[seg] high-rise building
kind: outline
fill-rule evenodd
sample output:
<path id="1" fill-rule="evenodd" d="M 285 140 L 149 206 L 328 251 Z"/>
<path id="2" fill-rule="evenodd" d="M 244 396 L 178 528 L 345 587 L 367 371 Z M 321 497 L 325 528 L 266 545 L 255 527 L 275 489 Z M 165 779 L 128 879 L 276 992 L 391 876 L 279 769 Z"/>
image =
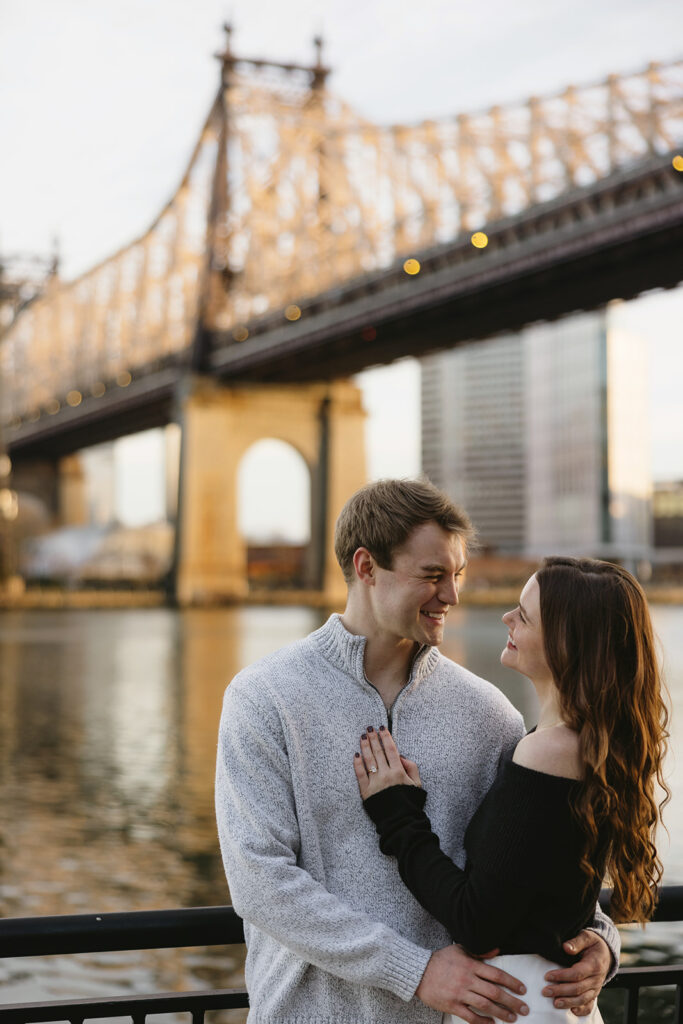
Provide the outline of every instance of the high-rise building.
<path id="1" fill-rule="evenodd" d="M 647 558 L 651 545 L 651 486 L 649 464 L 647 357 L 645 341 L 629 333 L 620 322 L 618 306 L 595 313 L 575 315 L 422 359 L 422 441 L 424 474 L 467 507 L 484 545 L 500 552 L 537 556 L 553 553 L 581 553 L 632 560 Z"/>
<path id="2" fill-rule="evenodd" d="M 683 548 L 683 480 L 675 481 L 661 481 L 655 484 L 653 496 L 654 543 L 656 548 Z"/>
<path id="3" fill-rule="evenodd" d="M 460 502 L 469 512 L 476 524 L 483 543 L 507 551 L 520 552 L 525 546 L 525 464 L 523 352 L 519 334 L 502 337 L 464 346 L 454 351 L 425 358 L 422 363 L 422 468 L 426 475 Z"/>

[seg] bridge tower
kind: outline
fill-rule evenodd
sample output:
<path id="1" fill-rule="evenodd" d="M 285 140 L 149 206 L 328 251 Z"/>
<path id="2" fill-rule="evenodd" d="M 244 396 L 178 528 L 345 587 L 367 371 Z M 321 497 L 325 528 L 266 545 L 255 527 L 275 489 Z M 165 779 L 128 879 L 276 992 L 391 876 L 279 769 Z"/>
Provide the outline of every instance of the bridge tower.
<path id="1" fill-rule="evenodd" d="M 226 48 L 218 57 L 221 63 L 221 86 L 217 106 L 217 153 L 207 220 L 206 253 L 199 290 L 197 326 L 190 361 L 194 375 L 187 382 L 179 402 L 182 443 L 174 582 L 176 598 L 182 604 L 243 597 L 247 592 L 247 549 L 237 525 L 237 471 L 244 454 L 258 439 L 273 438 L 289 443 L 304 459 L 311 478 L 311 536 L 307 569 L 307 585 L 331 606 L 344 601 L 346 588 L 333 551 L 334 523 L 346 499 L 366 482 L 364 416 L 359 389 L 347 380 L 306 385 L 261 384 L 242 387 L 228 387 L 208 376 L 212 336 L 221 326 L 221 318 L 238 277 L 230 268 L 231 225 L 230 190 L 228 186 L 232 95 L 236 71 L 252 66 L 261 73 L 266 69 L 287 77 L 308 78 L 308 95 L 304 102 L 309 111 L 318 109 L 329 69 L 322 65 L 322 40 L 315 39 L 316 61 L 311 67 L 235 57 L 231 48 L 231 27 L 226 25 Z M 319 229 L 329 226 L 329 202 L 322 170 L 323 154 L 321 145 L 316 217 Z"/>

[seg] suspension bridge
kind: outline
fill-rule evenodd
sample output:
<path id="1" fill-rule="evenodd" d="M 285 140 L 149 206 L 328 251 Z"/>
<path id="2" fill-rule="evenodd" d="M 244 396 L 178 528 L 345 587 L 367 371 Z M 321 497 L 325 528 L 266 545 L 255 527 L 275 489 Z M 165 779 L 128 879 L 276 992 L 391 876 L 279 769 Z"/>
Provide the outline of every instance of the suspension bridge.
<path id="1" fill-rule="evenodd" d="M 3 435 L 15 465 L 58 462 L 87 446 L 175 420 L 183 429 L 177 580 L 181 599 L 238 595 L 245 589 L 245 552 L 236 532 L 234 480 L 241 454 L 260 436 L 281 437 L 301 451 L 311 471 L 313 535 L 310 582 L 326 593 L 339 587 L 331 542 L 332 522 L 346 495 L 364 480 L 362 414 L 358 391 L 346 378 L 363 368 L 453 345 L 658 287 L 671 287 L 683 280 L 683 60 L 564 89 L 552 95 L 416 124 L 375 126 L 330 91 L 319 39 L 311 66 L 242 58 L 234 53 L 228 28 L 218 89 L 178 188 L 145 233 L 71 282 L 51 273 L 40 295 L 17 310 L 0 341 Z M 352 467 L 343 452 L 357 452 Z"/>

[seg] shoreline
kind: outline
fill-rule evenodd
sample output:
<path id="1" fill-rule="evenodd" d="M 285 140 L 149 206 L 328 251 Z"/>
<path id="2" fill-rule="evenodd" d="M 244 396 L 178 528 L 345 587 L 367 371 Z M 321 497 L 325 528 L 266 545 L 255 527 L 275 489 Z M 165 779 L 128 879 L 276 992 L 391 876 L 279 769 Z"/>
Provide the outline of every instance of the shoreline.
<path id="1" fill-rule="evenodd" d="M 166 592 L 160 589 L 76 589 L 56 588 L 29 588 L 21 592 L 15 589 L 11 592 L 0 590 L 0 611 L 27 610 L 86 609 L 132 609 L 174 607 L 174 603 L 168 599 Z M 207 608 L 245 606 L 266 606 L 327 608 L 331 611 L 343 611 L 343 605 L 337 602 L 330 603 L 323 593 L 313 591 L 255 590 L 240 598 L 207 600 L 187 606 L 193 608 Z M 465 588 L 461 594 L 459 604 L 463 606 L 509 607 L 516 605 L 520 589 L 518 585 Z M 645 585 L 644 589 L 649 603 L 656 605 L 683 605 L 683 585 Z"/>

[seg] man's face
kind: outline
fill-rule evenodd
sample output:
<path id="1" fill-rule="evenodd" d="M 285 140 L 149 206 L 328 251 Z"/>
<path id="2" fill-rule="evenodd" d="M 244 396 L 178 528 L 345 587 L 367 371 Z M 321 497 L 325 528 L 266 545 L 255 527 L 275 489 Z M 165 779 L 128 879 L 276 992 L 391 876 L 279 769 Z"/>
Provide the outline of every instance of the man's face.
<path id="1" fill-rule="evenodd" d="M 419 644 L 437 645 L 442 642 L 446 615 L 450 607 L 457 605 L 460 578 L 466 563 L 464 546 L 461 538 L 455 533 L 445 531 L 433 521 L 416 528 L 402 547 L 395 551 L 392 570 L 388 570 L 375 566 L 375 585 L 372 596 L 374 615 L 377 626 L 385 633 L 401 638 L 409 639 Z"/>

